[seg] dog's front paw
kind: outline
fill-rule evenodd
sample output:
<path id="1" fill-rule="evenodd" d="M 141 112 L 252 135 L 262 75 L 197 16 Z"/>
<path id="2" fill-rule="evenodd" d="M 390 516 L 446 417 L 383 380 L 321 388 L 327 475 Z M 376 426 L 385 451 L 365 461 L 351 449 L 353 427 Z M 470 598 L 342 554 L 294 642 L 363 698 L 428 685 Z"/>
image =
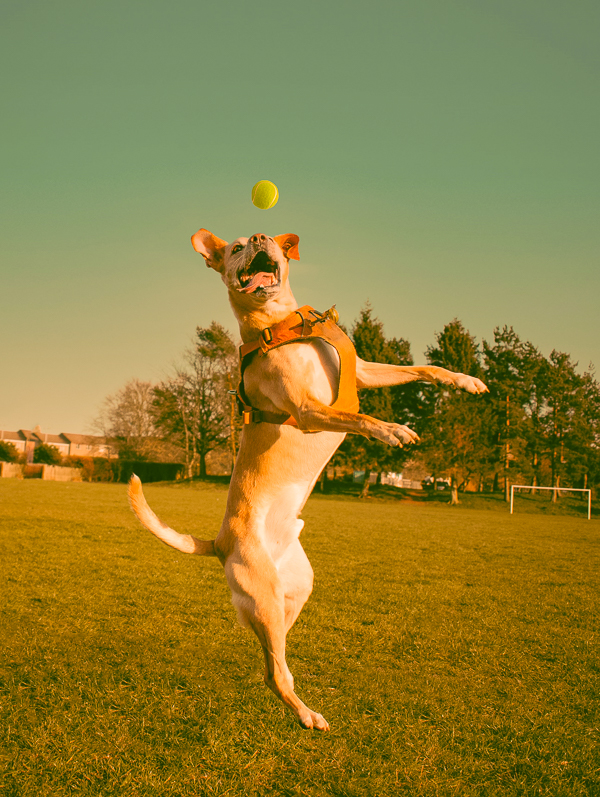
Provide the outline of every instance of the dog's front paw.
<path id="1" fill-rule="evenodd" d="M 455 374 L 455 378 L 454 383 L 457 388 L 461 389 L 473 394 L 480 394 L 489 392 L 489 390 L 485 384 L 478 378 L 463 374 Z"/>
<path id="2" fill-rule="evenodd" d="M 389 445 L 402 447 L 407 444 L 419 442 L 419 438 L 416 433 L 406 426 L 393 423 L 382 423 L 381 426 L 373 436 Z"/>

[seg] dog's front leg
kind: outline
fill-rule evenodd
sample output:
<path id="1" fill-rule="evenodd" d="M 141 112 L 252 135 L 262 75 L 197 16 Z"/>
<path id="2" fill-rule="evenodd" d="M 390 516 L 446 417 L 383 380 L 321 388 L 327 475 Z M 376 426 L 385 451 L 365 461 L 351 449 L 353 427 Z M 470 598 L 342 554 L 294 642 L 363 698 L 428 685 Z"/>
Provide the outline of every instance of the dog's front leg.
<path id="1" fill-rule="evenodd" d="M 393 446 L 400 446 L 418 441 L 417 434 L 402 424 L 385 422 L 367 415 L 335 409 L 329 404 L 335 397 L 338 364 L 324 359 L 322 353 L 312 346 L 297 348 L 292 344 L 270 352 L 268 359 L 257 360 L 245 370 L 248 377 L 246 390 L 251 400 L 261 401 L 266 396 L 277 411 L 289 413 L 295 420 L 300 430 L 310 432 L 324 431 L 357 434 L 384 442 Z"/>
<path id="2" fill-rule="evenodd" d="M 357 383 L 358 388 L 376 388 L 404 384 L 415 381 L 423 381 L 451 386 L 476 394 L 488 392 L 488 388 L 482 381 L 475 377 L 460 373 L 453 372 L 437 366 L 400 366 L 382 363 L 375 363 L 364 361 L 357 357 L 356 361 Z"/>
<path id="3" fill-rule="evenodd" d="M 301 431 L 324 431 L 341 432 L 361 435 L 368 438 L 376 439 L 393 446 L 402 446 L 406 444 L 418 442 L 418 435 L 406 426 L 400 424 L 384 422 L 367 415 L 340 411 L 314 400 L 308 400 L 303 403 L 302 407 L 294 412 L 298 426 Z"/>

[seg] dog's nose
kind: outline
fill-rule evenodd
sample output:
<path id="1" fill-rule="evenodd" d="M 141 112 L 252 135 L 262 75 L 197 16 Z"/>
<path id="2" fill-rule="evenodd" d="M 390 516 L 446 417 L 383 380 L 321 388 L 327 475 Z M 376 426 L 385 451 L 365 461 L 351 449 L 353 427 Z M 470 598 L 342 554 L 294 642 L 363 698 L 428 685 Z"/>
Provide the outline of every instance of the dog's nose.
<path id="1" fill-rule="evenodd" d="M 262 234 L 255 234 L 250 238 L 250 242 L 254 244 L 260 245 L 262 244 L 266 241 L 267 237 L 266 235 Z"/>

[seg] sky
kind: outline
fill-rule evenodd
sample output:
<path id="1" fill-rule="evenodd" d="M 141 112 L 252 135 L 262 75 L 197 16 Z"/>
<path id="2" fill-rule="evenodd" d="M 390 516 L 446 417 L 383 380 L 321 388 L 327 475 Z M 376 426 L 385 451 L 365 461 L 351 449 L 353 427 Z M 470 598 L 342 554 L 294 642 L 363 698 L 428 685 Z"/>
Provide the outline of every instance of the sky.
<path id="1" fill-rule="evenodd" d="M 574 0 L 396 1 L 174 0 L 39 1 L 4 0 L 0 14 L 0 65 L 4 74 L 0 132 L 1 215 L 0 256 L 0 429 L 40 427 L 48 433 L 89 431 L 103 400 L 133 378 L 155 382 L 165 377 L 190 343 L 196 327 L 217 321 L 238 335 L 222 281 L 191 248 L 190 237 L 201 226 L 227 240 L 257 232 L 299 234 L 301 261 L 292 263 L 291 282 L 297 301 L 325 309 L 335 303 L 349 328 L 368 299 L 388 335 L 409 339 L 417 363 L 446 323 L 457 317 L 477 339 L 493 340 L 494 327 L 507 325 L 548 355 L 553 348 L 570 353 L 581 369 L 600 364 L 599 301 L 600 206 L 599 3 Z M 250 203 L 252 185 L 267 178 L 279 187 L 279 204 L 264 212 Z"/>

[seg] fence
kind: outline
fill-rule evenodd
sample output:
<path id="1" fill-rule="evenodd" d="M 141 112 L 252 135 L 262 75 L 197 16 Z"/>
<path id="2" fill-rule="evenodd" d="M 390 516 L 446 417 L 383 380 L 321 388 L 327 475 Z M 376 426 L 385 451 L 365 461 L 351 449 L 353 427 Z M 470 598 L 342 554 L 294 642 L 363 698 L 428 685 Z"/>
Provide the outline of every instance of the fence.
<path id="1" fill-rule="evenodd" d="M 81 469 L 77 468 L 56 466 L 44 464 L 30 465 L 22 465 L 18 463 L 0 462 L 0 478 L 16 478 L 23 479 L 38 478 L 43 480 L 66 481 L 81 481 Z"/>
<path id="2" fill-rule="evenodd" d="M 23 478 L 23 469 L 21 465 L 17 463 L 6 462 L 2 461 L 0 464 L 0 478 Z"/>
<path id="3" fill-rule="evenodd" d="M 42 472 L 41 476 L 42 480 L 67 481 L 82 481 L 81 470 L 80 468 L 65 467 L 44 464 L 42 468 Z"/>
<path id="4" fill-rule="evenodd" d="M 65 481 L 84 481 L 127 482 L 133 473 L 137 474 L 143 482 L 164 481 L 172 481 L 181 478 L 184 468 L 183 464 L 177 463 L 135 462 L 119 460 L 111 460 L 87 458 L 72 459 L 73 464 L 80 467 L 70 467 L 42 464 L 35 464 L 23 465 L 16 463 L 0 462 L 0 478 L 35 478 L 44 480 Z"/>

